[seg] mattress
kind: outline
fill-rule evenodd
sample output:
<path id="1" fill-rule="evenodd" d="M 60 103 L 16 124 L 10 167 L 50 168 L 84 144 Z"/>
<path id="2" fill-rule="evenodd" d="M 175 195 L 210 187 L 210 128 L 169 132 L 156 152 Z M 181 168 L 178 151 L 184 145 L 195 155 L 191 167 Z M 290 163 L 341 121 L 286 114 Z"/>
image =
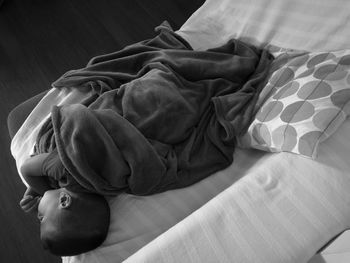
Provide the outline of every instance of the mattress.
<path id="1" fill-rule="evenodd" d="M 236 262 L 306 262 L 329 240 L 350 226 L 350 197 L 348 192 L 350 179 L 347 173 L 350 169 L 347 158 L 350 154 L 350 142 L 348 138 L 350 123 L 348 119 L 335 134 L 321 145 L 318 158 L 313 160 L 289 153 L 268 153 L 251 149 L 237 149 L 234 155 L 234 163 L 229 167 L 190 187 L 171 191 L 147 197 L 140 197 L 124 194 L 109 200 L 112 213 L 108 237 L 100 247 L 88 253 L 72 257 L 63 257 L 63 262 L 158 262 L 232 262 L 233 257 Z M 231 38 L 238 38 L 262 47 L 271 44 L 286 48 L 294 48 L 315 51 L 349 48 L 350 2 L 345 0 L 295 1 L 267 0 L 256 1 L 232 0 L 207 0 L 177 32 L 190 43 L 194 49 L 205 49 L 222 44 Z M 19 168 L 26 155 L 31 153 L 35 138 L 40 125 L 49 115 L 50 105 L 76 103 L 90 94 L 66 89 L 60 91 L 52 89 L 35 108 L 12 141 L 11 149 Z"/>

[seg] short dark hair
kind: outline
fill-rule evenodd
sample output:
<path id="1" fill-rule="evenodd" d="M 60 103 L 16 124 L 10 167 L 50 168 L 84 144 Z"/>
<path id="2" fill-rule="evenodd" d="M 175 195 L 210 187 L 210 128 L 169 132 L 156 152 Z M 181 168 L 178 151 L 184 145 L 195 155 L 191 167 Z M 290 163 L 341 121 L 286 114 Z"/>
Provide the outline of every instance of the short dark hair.
<path id="1" fill-rule="evenodd" d="M 57 224 L 54 228 L 44 232 L 41 232 L 41 239 L 44 249 L 49 250 L 52 254 L 60 256 L 68 256 L 77 255 L 94 249 L 101 245 L 107 236 L 110 220 L 110 211 L 108 203 L 104 197 L 99 195 L 94 194 L 78 193 L 78 201 L 75 201 L 73 209 L 67 209 L 67 211 L 63 211 L 58 216 Z M 88 218 L 85 217 L 88 213 Z"/>

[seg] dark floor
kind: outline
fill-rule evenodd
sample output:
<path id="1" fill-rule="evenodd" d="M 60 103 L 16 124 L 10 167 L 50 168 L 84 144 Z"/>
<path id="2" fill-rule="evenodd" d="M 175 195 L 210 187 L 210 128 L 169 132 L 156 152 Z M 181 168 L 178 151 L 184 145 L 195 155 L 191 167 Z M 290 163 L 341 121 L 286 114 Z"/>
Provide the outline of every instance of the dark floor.
<path id="1" fill-rule="evenodd" d="M 22 213 L 18 205 L 25 188 L 21 182 L 17 173 L 14 161 L 10 153 L 10 140 L 7 129 L 6 121 L 9 111 L 22 101 L 49 88 L 51 83 L 66 71 L 84 66 L 90 58 L 96 55 L 111 52 L 120 49 L 126 45 L 154 36 L 153 29 L 164 20 L 168 20 L 174 29 L 178 29 L 185 21 L 203 2 L 202 0 L 101 0 L 97 1 L 89 0 L 28 0 L 24 1 L 16 0 L 6 0 L 0 8 L 0 115 L 0 137 L 2 150 L 0 160 L 0 262 L 9 262 L 13 263 L 22 262 L 37 263 L 60 262 L 59 258 L 50 255 L 42 249 L 39 240 L 38 223 L 36 219 Z"/>

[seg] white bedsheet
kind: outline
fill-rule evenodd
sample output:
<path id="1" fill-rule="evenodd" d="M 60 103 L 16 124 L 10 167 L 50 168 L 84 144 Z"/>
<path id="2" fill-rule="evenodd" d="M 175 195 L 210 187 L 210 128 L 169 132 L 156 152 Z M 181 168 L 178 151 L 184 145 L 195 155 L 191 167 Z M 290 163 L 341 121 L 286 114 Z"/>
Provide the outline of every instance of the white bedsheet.
<path id="1" fill-rule="evenodd" d="M 286 48 L 302 49 L 316 51 L 338 50 L 350 47 L 350 2 L 347 0 L 207 0 L 202 7 L 195 12 L 180 29 L 179 34 L 189 41 L 194 49 L 205 49 L 223 44 L 231 38 L 241 38 L 254 44 L 259 45 L 271 44 Z"/>
<path id="2" fill-rule="evenodd" d="M 334 136 L 320 147 L 320 154 L 316 161 L 288 153 L 266 154 L 259 156 L 257 161 L 244 177 L 214 198 L 198 210 L 129 258 L 124 262 L 207 262 L 298 263 L 307 262 L 327 241 L 350 226 L 350 163 L 347 159 L 350 155 L 350 142 L 349 138 L 350 120 L 347 120 Z M 255 154 L 249 154 L 250 158 L 257 158 Z"/>

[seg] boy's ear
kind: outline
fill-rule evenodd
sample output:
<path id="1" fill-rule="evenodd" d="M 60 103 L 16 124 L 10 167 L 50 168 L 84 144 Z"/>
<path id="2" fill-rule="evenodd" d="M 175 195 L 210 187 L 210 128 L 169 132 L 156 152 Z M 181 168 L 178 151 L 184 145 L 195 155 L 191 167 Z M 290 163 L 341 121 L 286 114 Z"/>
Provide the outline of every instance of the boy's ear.
<path id="1" fill-rule="evenodd" d="M 63 191 L 61 193 L 60 191 L 59 200 L 59 208 L 64 209 L 68 208 L 68 206 L 69 208 L 72 202 L 72 199 L 70 195 L 67 192 Z"/>

